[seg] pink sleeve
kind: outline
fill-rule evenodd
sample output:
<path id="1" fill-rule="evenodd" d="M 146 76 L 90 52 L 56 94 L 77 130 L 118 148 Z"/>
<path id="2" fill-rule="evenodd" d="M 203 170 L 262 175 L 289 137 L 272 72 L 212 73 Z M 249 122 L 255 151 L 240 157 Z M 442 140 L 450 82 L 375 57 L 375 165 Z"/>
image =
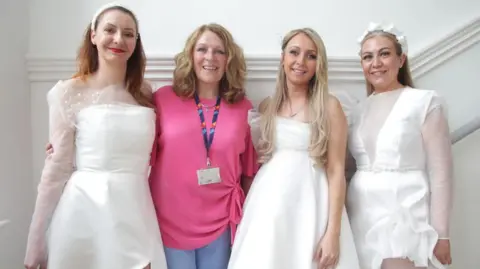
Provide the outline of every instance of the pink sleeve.
<path id="1" fill-rule="evenodd" d="M 259 168 L 259 165 L 257 161 L 257 153 L 254 147 L 253 140 L 252 142 L 251 130 L 250 126 L 248 123 L 248 119 L 246 119 L 246 126 L 245 146 L 245 150 L 241 156 L 242 168 L 242 172 L 243 176 L 252 177 L 254 177 L 257 172 Z M 252 109 L 253 105 L 249 102 L 248 111 Z"/>

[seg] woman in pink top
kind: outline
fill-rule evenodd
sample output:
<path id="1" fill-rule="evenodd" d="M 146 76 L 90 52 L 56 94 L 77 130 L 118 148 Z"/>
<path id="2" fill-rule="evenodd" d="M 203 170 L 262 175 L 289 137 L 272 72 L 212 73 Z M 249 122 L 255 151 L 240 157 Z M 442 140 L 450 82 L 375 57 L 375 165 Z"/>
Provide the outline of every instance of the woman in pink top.
<path id="1" fill-rule="evenodd" d="M 248 110 L 252 108 L 252 104 L 245 96 L 244 85 L 246 66 L 242 50 L 234 41 L 230 33 L 219 24 L 202 25 L 190 35 L 183 51 L 176 56 L 173 85 L 160 88 L 154 93 L 154 101 L 157 107 L 158 147 L 156 162 L 153 166 L 150 177 L 151 190 L 163 239 L 169 269 L 226 269 L 230 255 L 231 243 L 242 214 L 242 206 L 253 177 L 257 170 L 256 154 L 252 144 L 247 120 Z"/>

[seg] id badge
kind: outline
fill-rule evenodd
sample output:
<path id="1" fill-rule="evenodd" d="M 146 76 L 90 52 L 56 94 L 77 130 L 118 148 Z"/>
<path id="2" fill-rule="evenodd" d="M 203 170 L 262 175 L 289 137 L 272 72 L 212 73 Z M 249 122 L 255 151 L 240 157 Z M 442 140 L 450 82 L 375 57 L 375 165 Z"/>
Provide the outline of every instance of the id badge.
<path id="1" fill-rule="evenodd" d="M 218 167 L 208 167 L 208 168 L 197 170 L 198 184 L 201 185 L 206 185 L 210 184 L 219 183 L 221 182 L 220 176 L 219 169 Z"/>

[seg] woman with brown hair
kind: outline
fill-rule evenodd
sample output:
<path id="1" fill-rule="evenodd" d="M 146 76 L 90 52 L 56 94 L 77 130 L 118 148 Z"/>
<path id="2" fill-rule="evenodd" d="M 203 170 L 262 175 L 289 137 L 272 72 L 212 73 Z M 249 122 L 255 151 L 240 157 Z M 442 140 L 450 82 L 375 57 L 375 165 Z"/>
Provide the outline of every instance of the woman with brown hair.
<path id="1" fill-rule="evenodd" d="M 225 28 L 217 24 L 208 24 L 200 27 L 193 32 L 187 40 L 184 50 L 175 57 L 176 67 L 174 73 L 173 85 L 160 88 L 153 94 L 157 110 L 157 125 L 159 129 L 157 158 L 150 176 L 150 185 L 165 246 L 165 252 L 169 269 L 226 269 L 229 260 L 231 243 L 242 214 L 242 207 L 245 197 L 257 168 L 256 155 L 251 141 L 249 127 L 247 121 L 248 110 L 252 108 L 252 104 L 245 96 L 244 86 L 246 71 L 246 65 L 242 51 Z"/>
<path id="2" fill-rule="evenodd" d="M 78 53 L 79 68 L 74 78 L 58 82 L 48 93 L 50 129 L 49 140 L 54 149 L 47 157 L 38 188 L 38 194 L 27 243 L 25 269 L 45 268 L 52 269 L 123 269 L 139 268 L 166 269 L 162 243 L 148 184 L 148 170 L 155 131 L 155 113 L 151 99 L 151 89 L 144 81 L 145 57 L 135 15 L 128 9 L 119 5 L 111 4 L 101 8 L 95 15 L 85 34 L 84 41 Z"/>
<path id="3" fill-rule="evenodd" d="M 367 99 L 355 107 L 350 113 L 349 149 L 356 162 L 356 171 L 349 185 L 347 193 L 347 206 L 362 269 L 379 269 L 442 268 L 451 263 L 449 236 L 449 226 L 452 201 L 452 158 L 450 137 L 445 104 L 439 94 L 432 90 L 418 89 L 413 86 L 408 63 L 406 37 L 391 25 L 371 24 L 360 40 L 360 58 L 367 85 Z"/>

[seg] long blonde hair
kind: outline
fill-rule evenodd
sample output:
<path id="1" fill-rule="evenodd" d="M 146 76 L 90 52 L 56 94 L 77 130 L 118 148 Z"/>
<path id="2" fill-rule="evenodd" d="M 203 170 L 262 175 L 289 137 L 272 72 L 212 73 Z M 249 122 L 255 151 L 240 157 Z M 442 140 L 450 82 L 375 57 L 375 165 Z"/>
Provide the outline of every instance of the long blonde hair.
<path id="1" fill-rule="evenodd" d="M 395 50 L 397 56 L 401 56 L 404 52 L 403 52 L 401 44 L 397 40 L 396 36 L 390 33 L 382 31 L 373 31 L 368 33 L 365 37 L 361 42 L 361 46 L 363 46 L 364 42 L 369 39 L 376 36 L 383 36 L 387 38 L 393 42 Z M 404 63 L 398 72 L 397 79 L 399 83 L 405 86 L 414 87 L 413 81 L 409 65 L 408 57 L 406 54 Z M 367 96 L 371 95 L 375 90 L 373 86 L 370 82 L 366 81 L 366 86 Z"/>
<path id="2" fill-rule="evenodd" d="M 175 93 L 179 96 L 189 98 L 193 98 L 196 87 L 195 85 L 196 77 L 193 65 L 193 51 L 196 43 L 202 34 L 206 31 L 210 31 L 214 33 L 223 41 L 227 54 L 227 66 L 226 71 L 220 82 L 220 94 L 227 103 L 235 103 L 242 100 L 245 96 L 245 91 L 244 86 L 246 75 L 246 63 L 244 57 L 243 51 L 239 45 L 235 42 L 230 32 L 225 28 L 218 24 L 213 23 L 203 25 L 197 28 L 188 38 L 185 45 L 184 50 L 175 56 L 175 68 L 173 74 L 173 88 Z"/>
<path id="3" fill-rule="evenodd" d="M 309 151 L 311 157 L 315 162 L 317 166 L 321 167 L 326 164 L 326 159 L 329 129 L 329 125 L 325 107 L 329 96 L 328 81 L 328 71 L 326 51 L 324 44 L 320 36 L 312 28 L 302 28 L 293 30 L 287 33 L 282 42 L 282 51 L 285 53 L 286 46 L 292 38 L 299 34 L 304 34 L 310 38 L 315 44 L 317 51 L 317 56 L 316 71 L 309 83 L 308 96 L 308 112 L 311 131 Z M 286 76 L 282 61 L 279 66 L 275 93 L 266 105 L 262 114 L 261 129 L 261 137 L 258 145 L 259 163 L 265 163 L 270 159 L 274 150 L 275 144 L 275 135 L 276 117 L 283 104 L 288 100 L 288 91 L 286 81 Z"/>

